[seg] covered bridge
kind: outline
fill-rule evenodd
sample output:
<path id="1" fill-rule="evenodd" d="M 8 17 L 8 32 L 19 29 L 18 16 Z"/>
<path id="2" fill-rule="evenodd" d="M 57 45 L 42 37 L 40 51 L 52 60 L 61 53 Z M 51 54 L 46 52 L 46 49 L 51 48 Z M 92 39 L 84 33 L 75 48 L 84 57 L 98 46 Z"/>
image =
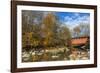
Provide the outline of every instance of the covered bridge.
<path id="1" fill-rule="evenodd" d="M 72 38 L 71 43 L 75 48 L 84 48 L 88 46 L 89 47 L 90 42 L 89 41 L 89 37 L 79 37 L 75 38 Z"/>

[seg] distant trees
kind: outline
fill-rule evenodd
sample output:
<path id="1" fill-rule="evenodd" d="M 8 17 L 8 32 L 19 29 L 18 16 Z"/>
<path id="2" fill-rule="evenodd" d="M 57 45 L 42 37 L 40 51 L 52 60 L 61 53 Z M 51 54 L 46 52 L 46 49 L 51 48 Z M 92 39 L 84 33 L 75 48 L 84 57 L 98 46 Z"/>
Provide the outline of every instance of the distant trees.
<path id="1" fill-rule="evenodd" d="M 73 32 L 75 37 L 79 37 L 80 35 L 81 30 L 80 26 L 77 26 L 73 28 Z"/>
<path id="2" fill-rule="evenodd" d="M 84 23 L 80 23 L 78 26 L 74 27 L 72 31 L 73 31 L 73 37 L 77 37 L 88 36 L 90 35 L 90 28 L 89 24 Z"/>
<path id="3" fill-rule="evenodd" d="M 44 16 L 43 12 L 39 12 L 39 13 L 32 11 L 34 12 L 30 11 L 29 10 L 29 14 L 28 11 L 23 11 L 22 16 L 22 34 L 23 32 L 22 37 L 22 44 L 23 42 L 25 46 L 25 42 L 28 40 L 28 42 L 32 42 L 30 44 L 34 47 L 45 46 L 43 47 L 54 46 L 70 46 L 71 36 L 71 35 L 70 31 L 68 27 L 59 23 L 59 19 L 57 17 L 54 12 L 47 12 Z M 25 35 L 25 33 L 33 33 L 29 36 L 32 36 L 29 38 L 31 39 L 27 39 L 28 35 Z"/>
<path id="4" fill-rule="evenodd" d="M 81 33 L 82 36 L 89 36 L 90 34 L 90 25 L 85 23 L 81 23 L 80 25 Z"/>

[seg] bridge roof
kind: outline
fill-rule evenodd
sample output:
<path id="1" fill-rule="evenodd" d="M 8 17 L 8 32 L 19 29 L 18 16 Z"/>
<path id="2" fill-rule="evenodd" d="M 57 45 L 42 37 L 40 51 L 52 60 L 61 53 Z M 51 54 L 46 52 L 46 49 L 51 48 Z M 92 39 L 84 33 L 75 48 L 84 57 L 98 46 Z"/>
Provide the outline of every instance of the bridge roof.
<path id="1" fill-rule="evenodd" d="M 81 37 L 77 38 L 72 38 L 71 42 L 73 46 L 74 45 L 79 45 L 86 44 L 87 40 L 88 42 L 89 37 Z"/>

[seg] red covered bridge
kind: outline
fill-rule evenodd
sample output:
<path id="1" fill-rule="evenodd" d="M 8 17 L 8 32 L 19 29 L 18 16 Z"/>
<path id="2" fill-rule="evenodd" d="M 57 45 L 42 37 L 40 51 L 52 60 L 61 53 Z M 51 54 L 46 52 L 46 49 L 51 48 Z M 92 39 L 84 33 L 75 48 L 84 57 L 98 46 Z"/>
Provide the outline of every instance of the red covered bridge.
<path id="1" fill-rule="evenodd" d="M 72 38 L 71 43 L 74 47 L 78 47 L 81 48 L 86 47 L 86 45 L 90 43 L 89 41 L 89 37 L 78 37 L 76 38 Z"/>

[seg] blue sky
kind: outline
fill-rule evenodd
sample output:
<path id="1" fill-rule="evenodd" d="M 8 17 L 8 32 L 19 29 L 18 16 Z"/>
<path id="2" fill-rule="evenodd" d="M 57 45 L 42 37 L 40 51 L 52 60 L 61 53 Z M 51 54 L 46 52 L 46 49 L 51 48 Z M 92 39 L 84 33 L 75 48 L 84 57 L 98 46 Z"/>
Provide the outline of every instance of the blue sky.
<path id="1" fill-rule="evenodd" d="M 68 26 L 70 27 L 68 28 L 72 28 L 80 24 L 81 23 L 91 24 L 90 23 L 90 14 L 89 13 L 85 13 L 71 12 L 56 12 L 56 14 L 61 22 Z"/>

